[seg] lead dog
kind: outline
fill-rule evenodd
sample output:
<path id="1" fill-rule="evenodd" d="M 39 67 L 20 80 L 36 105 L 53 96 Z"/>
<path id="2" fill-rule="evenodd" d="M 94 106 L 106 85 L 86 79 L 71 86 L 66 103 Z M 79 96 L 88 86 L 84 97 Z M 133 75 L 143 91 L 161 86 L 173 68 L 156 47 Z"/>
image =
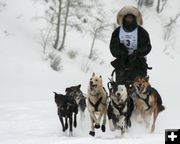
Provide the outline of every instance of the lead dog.
<path id="1" fill-rule="evenodd" d="M 91 125 L 91 131 L 88 133 L 92 136 L 95 136 L 95 128 L 100 128 L 100 121 L 103 115 L 103 122 L 101 126 L 101 130 L 104 132 L 105 132 L 106 116 L 107 110 L 107 106 L 106 102 L 107 98 L 107 94 L 103 86 L 102 77 L 100 76 L 95 75 L 95 73 L 93 73 L 91 78 L 90 78 L 88 90 L 88 110 L 90 115 Z M 97 115 L 98 117 L 95 116 Z"/>
<path id="2" fill-rule="evenodd" d="M 112 131 L 117 130 L 121 130 L 121 134 L 123 134 L 127 131 L 128 127 L 131 127 L 131 120 L 130 120 L 132 112 L 134 108 L 133 100 L 128 95 L 127 89 L 126 89 L 125 85 L 119 85 L 113 81 L 111 81 L 108 83 L 108 87 L 110 92 L 110 101 L 107 112 L 109 121 L 110 130 Z"/>
<path id="3" fill-rule="evenodd" d="M 143 119 L 145 123 L 147 128 L 148 128 L 150 124 L 150 119 L 152 114 L 153 116 L 153 122 L 151 128 L 151 133 L 153 133 L 155 129 L 155 123 L 158 115 L 161 111 L 165 110 L 165 108 L 162 104 L 162 100 L 159 94 L 155 88 L 151 87 L 150 83 L 149 82 L 149 77 L 137 77 L 134 81 L 133 85 L 136 91 L 137 96 L 136 96 L 135 100 L 136 114 L 139 115 Z"/>

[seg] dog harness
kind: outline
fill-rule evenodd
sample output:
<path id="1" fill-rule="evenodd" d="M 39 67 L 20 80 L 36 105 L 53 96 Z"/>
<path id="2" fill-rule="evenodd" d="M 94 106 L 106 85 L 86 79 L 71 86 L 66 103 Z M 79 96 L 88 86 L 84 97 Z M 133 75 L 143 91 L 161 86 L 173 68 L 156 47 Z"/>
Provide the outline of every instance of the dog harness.
<path id="1" fill-rule="evenodd" d="M 95 109 L 95 111 L 98 111 L 98 108 L 100 103 L 104 105 L 107 105 L 103 103 L 102 102 L 102 98 L 104 97 L 100 97 L 96 103 L 95 104 L 93 103 L 92 102 L 88 97 L 89 102 Z"/>
<path id="2" fill-rule="evenodd" d="M 142 93 L 147 95 L 148 96 L 144 99 L 138 95 L 136 96 L 145 102 L 148 107 L 145 111 L 148 111 L 151 107 L 151 105 L 149 103 L 149 99 L 151 92 L 147 90 L 145 93 Z"/>
<path id="3" fill-rule="evenodd" d="M 118 107 L 120 106 L 118 105 L 112 100 L 112 103 L 114 107 L 118 110 L 120 114 L 126 116 L 127 114 L 127 112 L 123 112 L 124 107 L 125 109 L 126 104 L 128 101 L 128 99 L 126 99 L 126 101 L 120 105 L 122 107 Z"/>

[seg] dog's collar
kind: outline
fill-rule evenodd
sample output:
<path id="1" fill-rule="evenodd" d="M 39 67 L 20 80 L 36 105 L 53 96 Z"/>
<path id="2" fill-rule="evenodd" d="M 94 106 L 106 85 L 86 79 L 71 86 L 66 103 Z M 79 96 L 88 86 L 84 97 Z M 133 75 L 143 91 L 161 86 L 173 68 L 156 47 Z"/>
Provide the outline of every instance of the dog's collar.
<path id="1" fill-rule="evenodd" d="M 98 91 L 96 95 L 92 95 L 95 96 L 100 96 L 101 93 L 99 92 Z"/>
<path id="2" fill-rule="evenodd" d="M 148 96 L 152 93 L 151 88 L 151 86 L 149 85 L 146 90 L 146 91 L 142 93 Z"/>
<path id="3" fill-rule="evenodd" d="M 97 97 L 101 95 L 101 92 L 98 92 L 94 95 L 90 94 L 93 96 L 96 96 Z M 103 88 L 103 89 L 106 94 L 106 97 L 108 95 L 104 87 Z"/>

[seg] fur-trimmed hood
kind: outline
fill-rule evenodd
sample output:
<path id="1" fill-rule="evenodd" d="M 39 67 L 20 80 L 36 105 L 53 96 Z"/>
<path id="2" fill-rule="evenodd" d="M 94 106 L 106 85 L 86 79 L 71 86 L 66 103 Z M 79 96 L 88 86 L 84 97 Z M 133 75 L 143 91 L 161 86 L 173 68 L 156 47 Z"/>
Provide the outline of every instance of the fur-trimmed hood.
<path id="1" fill-rule="evenodd" d="M 132 6 L 125 6 L 118 12 L 117 17 L 117 23 L 120 25 L 122 25 L 122 21 L 124 16 L 128 14 L 134 14 L 132 15 L 136 16 L 136 20 L 138 25 L 143 25 L 142 14 L 141 13 L 136 7 Z"/>

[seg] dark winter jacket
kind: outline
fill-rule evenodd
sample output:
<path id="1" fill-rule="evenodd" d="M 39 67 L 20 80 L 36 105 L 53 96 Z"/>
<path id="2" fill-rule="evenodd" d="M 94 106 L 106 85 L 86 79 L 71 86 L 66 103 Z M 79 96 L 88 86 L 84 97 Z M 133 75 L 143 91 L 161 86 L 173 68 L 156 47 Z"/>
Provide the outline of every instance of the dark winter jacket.
<path id="1" fill-rule="evenodd" d="M 133 81 L 135 77 L 140 76 L 146 76 L 147 74 L 148 65 L 147 65 L 145 56 L 151 51 L 151 45 L 149 35 L 146 31 L 145 29 L 144 29 L 140 26 L 138 26 L 138 45 L 136 50 L 130 55 L 128 55 L 128 51 L 126 47 L 124 46 L 125 45 L 120 43 L 119 35 L 120 27 L 116 28 L 112 34 L 110 45 L 110 50 L 112 54 L 116 59 L 115 60 L 111 62 L 112 66 L 115 68 L 116 76 L 116 82 L 120 83 L 121 84 L 126 84 L 127 81 Z"/>
<path id="2" fill-rule="evenodd" d="M 147 55 L 151 50 L 151 45 L 149 35 L 147 31 L 143 28 L 140 26 L 138 26 L 138 44 L 137 48 L 138 47 L 136 51 L 137 51 L 137 56 L 139 57 L 143 57 Z M 112 54 L 115 58 L 119 58 L 127 56 L 128 52 L 126 48 L 123 44 L 120 43 L 119 35 L 120 27 L 116 28 L 112 34 L 112 35 L 110 43 L 110 50 Z"/>

